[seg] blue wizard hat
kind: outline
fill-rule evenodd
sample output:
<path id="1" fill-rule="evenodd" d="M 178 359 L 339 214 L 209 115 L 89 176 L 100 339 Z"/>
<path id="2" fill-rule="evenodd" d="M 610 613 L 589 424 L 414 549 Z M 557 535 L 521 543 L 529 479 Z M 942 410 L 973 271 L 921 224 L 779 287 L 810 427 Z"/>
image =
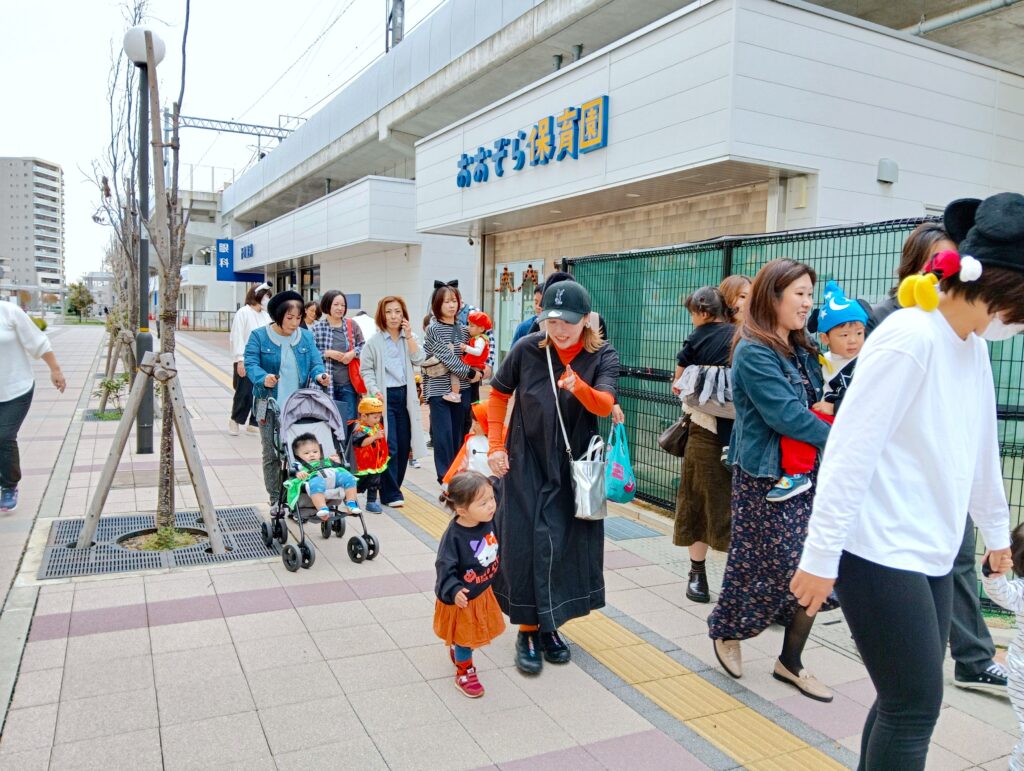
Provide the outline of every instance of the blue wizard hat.
<path id="1" fill-rule="evenodd" d="M 836 281 L 830 279 L 825 287 L 823 304 L 817 312 L 817 332 L 825 334 L 838 325 L 849 322 L 860 322 L 866 326 L 868 319 L 867 313 L 859 301 L 848 299 L 842 289 Z"/>

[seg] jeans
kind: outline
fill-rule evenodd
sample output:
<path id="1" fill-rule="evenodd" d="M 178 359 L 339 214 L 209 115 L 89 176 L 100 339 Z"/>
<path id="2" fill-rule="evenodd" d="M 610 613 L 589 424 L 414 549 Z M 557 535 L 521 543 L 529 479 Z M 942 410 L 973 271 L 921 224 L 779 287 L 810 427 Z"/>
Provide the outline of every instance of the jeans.
<path id="1" fill-rule="evenodd" d="M 275 445 L 275 438 L 277 430 L 277 424 L 276 415 L 268 409 L 264 422 L 259 424 L 262 448 L 262 465 L 264 482 L 271 506 L 282 500 L 282 464 Z"/>
<path id="2" fill-rule="evenodd" d="M 919 573 L 885 567 L 844 551 L 839 566 L 839 576 L 835 588 L 855 642 L 877 692 L 877 698 L 866 719 L 862 737 L 859 770 L 864 771 L 899 769 L 903 771 L 920 771 L 924 769 L 930 739 L 940 712 L 943 690 L 943 663 L 949 632 L 952 603 L 952 576 L 929 577 Z"/>
<path id="3" fill-rule="evenodd" d="M 231 414 L 231 420 L 240 425 L 257 425 L 257 421 L 252 414 L 253 400 L 253 384 L 247 377 L 240 377 L 237 372 L 237 365 L 232 365 L 232 377 L 234 392 Z"/>
<path id="4" fill-rule="evenodd" d="M 979 596 L 975 550 L 976 542 L 974 524 L 968 516 L 961 546 L 953 566 L 953 606 L 949 641 L 952 656 L 955 662 L 955 672 L 962 677 L 970 677 L 980 674 L 992 663 L 995 650 L 992 638 L 981 614 Z"/>
<path id="5" fill-rule="evenodd" d="M 387 387 L 387 439 L 389 454 L 388 466 L 381 476 L 381 500 L 386 504 L 402 499 L 401 487 L 405 478 L 411 446 L 411 421 L 407 406 L 407 387 Z"/>
<path id="6" fill-rule="evenodd" d="M 332 397 L 337 407 L 343 423 L 348 431 L 349 423 L 357 418 L 357 409 L 359 400 L 359 396 L 352 385 L 350 383 L 341 385 L 334 384 Z"/>
<path id="7" fill-rule="evenodd" d="M 29 410 L 32 401 L 34 390 L 34 385 L 28 392 L 5 402 L 0 402 L 0 487 L 8 489 L 16 488 L 21 479 L 20 456 L 17 441 L 18 432 Z"/>
<path id="8" fill-rule="evenodd" d="M 461 402 L 457 404 L 445 401 L 441 395 L 429 398 L 430 434 L 432 440 L 435 468 L 439 484 L 451 465 L 464 438 L 464 425 L 466 412 L 469 408 L 470 390 L 462 390 L 461 395 Z"/>

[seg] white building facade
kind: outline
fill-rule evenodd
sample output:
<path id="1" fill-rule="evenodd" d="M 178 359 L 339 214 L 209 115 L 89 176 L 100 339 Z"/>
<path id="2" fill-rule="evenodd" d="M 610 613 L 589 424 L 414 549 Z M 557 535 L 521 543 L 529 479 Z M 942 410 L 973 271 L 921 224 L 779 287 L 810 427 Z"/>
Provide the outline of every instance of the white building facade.
<path id="1" fill-rule="evenodd" d="M 44 304 L 54 305 L 65 290 L 64 253 L 64 215 L 63 172 L 58 164 L 34 157 L 2 157 L 0 161 L 0 269 L 0 295 L 29 294 L 34 307 Z"/>

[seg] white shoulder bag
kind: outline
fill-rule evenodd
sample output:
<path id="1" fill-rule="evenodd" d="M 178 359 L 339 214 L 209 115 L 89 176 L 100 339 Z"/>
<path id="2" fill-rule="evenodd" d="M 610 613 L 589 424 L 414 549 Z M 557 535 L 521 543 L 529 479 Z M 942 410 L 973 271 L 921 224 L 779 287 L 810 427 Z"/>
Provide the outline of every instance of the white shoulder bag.
<path id="1" fill-rule="evenodd" d="M 560 409 L 559 398 L 559 391 L 554 375 L 550 349 L 552 344 L 549 340 L 546 352 L 549 372 L 559 423 L 569 458 L 575 506 L 574 516 L 578 519 L 593 521 L 603 520 L 607 515 L 605 444 L 599 435 L 593 436 L 587 450 L 578 460 L 573 458 L 570 442 Z"/>

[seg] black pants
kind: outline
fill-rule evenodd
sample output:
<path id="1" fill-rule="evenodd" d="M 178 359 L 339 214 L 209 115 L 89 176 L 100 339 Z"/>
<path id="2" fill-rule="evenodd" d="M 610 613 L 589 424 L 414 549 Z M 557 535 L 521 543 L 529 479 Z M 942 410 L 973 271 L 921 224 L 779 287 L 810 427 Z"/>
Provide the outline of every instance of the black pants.
<path id="1" fill-rule="evenodd" d="M 17 436 L 21 426 L 28 412 L 32 401 L 35 386 L 22 395 L 8 401 L 0 402 L 0 487 L 9 489 L 16 488 L 21 479 L 20 456 L 17 440 Z"/>
<path id="2" fill-rule="evenodd" d="M 430 427 L 435 467 L 438 484 L 444 478 L 465 438 L 465 416 L 470 404 L 470 390 L 462 389 L 461 394 L 462 401 L 457 404 L 445 400 L 440 396 L 429 398 Z"/>
<path id="3" fill-rule="evenodd" d="M 401 489 L 407 469 L 411 444 L 411 419 L 407 406 L 407 387 L 387 387 L 387 442 L 390 457 L 387 468 L 382 474 L 381 485 L 382 501 L 387 504 L 402 499 Z"/>
<path id="4" fill-rule="evenodd" d="M 839 566 L 839 576 L 835 589 L 861 656 L 877 692 L 877 698 L 866 719 L 862 737 L 859 770 L 864 771 L 920 771 L 924 769 L 930 739 L 940 712 L 943 690 L 943 661 L 949 633 L 952 602 L 952 578 L 950 574 L 935 578 L 916 572 L 887 568 L 844 551 Z"/>
<path id="5" fill-rule="evenodd" d="M 471 406 L 480 400 L 481 380 L 470 384 L 470 396 L 469 407 L 466 411 L 462 435 L 465 436 L 472 432 L 472 425 L 473 419 Z M 461 447 L 460 443 L 457 447 Z"/>
<path id="6" fill-rule="evenodd" d="M 254 426 L 258 423 L 252 413 L 253 401 L 253 386 L 248 377 L 239 377 L 237 370 L 237 365 L 232 365 L 232 377 L 234 392 L 231 415 L 231 420 L 240 425 L 248 424 Z"/>
<path id="7" fill-rule="evenodd" d="M 979 598 L 976 559 L 976 535 L 973 521 L 968 516 L 960 550 L 955 560 L 952 573 L 953 585 L 953 606 L 950 633 L 950 646 L 956 672 L 962 677 L 970 677 L 980 674 L 992 663 L 996 648 L 982 616 Z"/>
<path id="8" fill-rule="evenodd" d="M 357 492 L 361 493 L 366 492 L 366 502 L 368 503 L 377 501 L 381 482 L 381 474 L 372 474 L 358 477 L 357 478 Z"/>

